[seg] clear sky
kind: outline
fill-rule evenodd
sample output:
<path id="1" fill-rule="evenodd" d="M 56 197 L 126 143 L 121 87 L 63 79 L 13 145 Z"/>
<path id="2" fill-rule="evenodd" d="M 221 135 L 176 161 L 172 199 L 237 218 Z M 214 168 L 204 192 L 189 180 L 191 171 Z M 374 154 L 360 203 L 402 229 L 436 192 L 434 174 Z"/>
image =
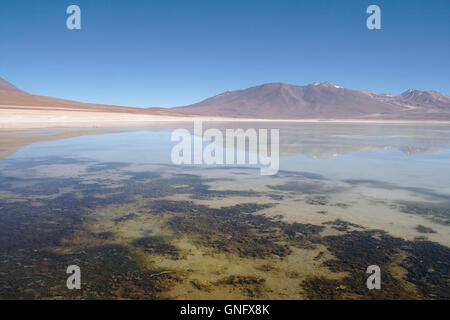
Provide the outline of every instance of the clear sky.
<path id="1" fill-rule="evenodd" d="M 344 87 L 396 94 L 408 89 L 436 90 L 450 95 L 450 0 L 387 0 L 343 0 L 339 1 L 309 0 L 204 0 L 161 0 L 129 1 L 121 0 L 0 0 L 0 76 L 31 93 L 89 102 L 146 107 L 156 106 L 169 107 L 190 104 L 225 91 L 245 88 L 268 82 L 280 82 L 302 85 L 317 81 L 330 81 Z M 66 29 L 66 9 L 71 3 L 81 7 L 82 30 Z M 366 9 L 371 3 L 381 7 L 381 30 L 368 30 L 366 26 Z"/>

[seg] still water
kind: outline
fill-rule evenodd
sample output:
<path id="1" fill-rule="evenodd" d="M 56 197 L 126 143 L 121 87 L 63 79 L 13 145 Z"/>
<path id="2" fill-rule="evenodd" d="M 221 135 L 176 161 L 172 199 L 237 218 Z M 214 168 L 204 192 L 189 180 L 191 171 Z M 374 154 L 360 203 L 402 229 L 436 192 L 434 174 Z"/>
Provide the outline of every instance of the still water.
<path id="1" fill-rule="evenodd" d="M 0 218 L 2 223 L 0 253 L 0 298 L 108 299 L 113 298 L 150 299 L 174 298 L 211 299 L 215 298 L 334 299 L 389 298 L 449 298 L 450 230 L 450 125 L 440 125 L 243 123 L 208 123 L 204 128 L 278 128 L 280 133 L 280 161 L 278 175 L 261 177 L 257 166 L 173 165 L 170 153 L 176 142 L 170 140 L 175 128 L 193 129 L 189 124 L 172 124 L 135 128 L 114 128 L 118 133 L 106 133 L 31 144 L 0 161 Z M 72 264 L 81 265 L 85 285 L 76 293 L 65 288 L 65 268 Z M 374 292 L 365 288 L 366 268 L 374 264 L 381 266 L 385 290 Z"/>

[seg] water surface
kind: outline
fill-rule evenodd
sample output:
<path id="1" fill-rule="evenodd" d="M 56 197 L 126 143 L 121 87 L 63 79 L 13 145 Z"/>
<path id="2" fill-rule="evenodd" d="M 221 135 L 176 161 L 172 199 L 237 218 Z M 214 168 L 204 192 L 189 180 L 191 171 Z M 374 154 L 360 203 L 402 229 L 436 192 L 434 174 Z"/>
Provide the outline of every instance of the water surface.
<path id="1" fill-rule="evenodd" d="M 331 123 L 307 124 L 268 123 L 207 123 L 204 128 L 278 128 L 280 132 L 280 170 L 276 176 L 261 176 L 257 166 L 238 165 L 234 166 L 173 165 L 170 156 L 174 143 L 170 138 L 172 131 L 179 127 L 192 128 L 190 124 L 115 129 L 122 132 L 89 135 L 31 144 L 0 161 L 0 219 L 3 227 L 0 232 L 0 298 L 120 298 L 143 299 L 180 298 L 265 298 L 288 299 L 324 298 L 332 299 L 389 298 L 449 298 L 450 226 L 450 125 L 343 124 Z M 365 287 L 366 267 L 375 263 L 382 268 L 384 290 L 373 292 Z M 67 290 L 65 268 L 73 263 L 83 270 L 83 289 L 75 292 Z M 32 135 L 49 135 L 48 131 Z"/>

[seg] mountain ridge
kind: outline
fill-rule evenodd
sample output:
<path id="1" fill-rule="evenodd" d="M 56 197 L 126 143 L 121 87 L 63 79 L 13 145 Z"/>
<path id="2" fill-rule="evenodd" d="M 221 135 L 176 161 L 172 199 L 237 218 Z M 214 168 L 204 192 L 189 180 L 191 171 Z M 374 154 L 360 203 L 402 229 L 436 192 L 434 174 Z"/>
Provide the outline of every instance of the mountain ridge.
<path id="1" fill-rule="evenodd" d="M 223 92 L 219 94 L 190 105 L 172 108 L 142 108 L 115 106 L 87 103 L 42 96 L 34 95 L 21 90 L 0 77 L 0 108 L 17 108 L 30 106 L 44 110 L 55 108 L 61 110 L 98 112 L 112 112 L 140 114 L 152 114 L 188 117 L 198 116 L 230 118 L 282 120 L 340 120 L 345 119 L 354 120 L 407 120 L 420 121 L 424 120 L 443 121 L 450 121 L 450 97 L 436 91 L 425 91 L 410 89 L 398 95 L 377 93 L 367 90 L 356 90 L 342 87 L 331 82 L 315 82 L 302 86 L 278 82 L 259 85 L 244 89 Z"/>
<path id="2" fill-rule="evenodd" d="M 8 91 L 21 92 L 25 93 L 25 92 L 21 90 L 9 82 L 0 77 L 0 90 L 3 91 Z"/>
<path id="3" fill-rule="evenodd" d="M 272 119 L 310 119 L 317 118 L 322 119 L 369 118 L 382 118 L 409 117 L 415 120 L 422 113 L 426 114 L 427 119 L 431 116 L 436 116 L 444 111 L 446 118 L 450 119 L 450 97 L 435 91 L 408 90 L 399 95 L 380 94 L 365 90 L 356 90 L 345 88 L 327 81 L 328 82 L 316 82 L 303 86 L 293 85 L 282 83 L 270 83 L 239 90 L 225 92 L 191 105 L 176 107 L 177 112 L 189 114 L 204 115 L 215 115 L 227 117 L 267 118 Z"/>

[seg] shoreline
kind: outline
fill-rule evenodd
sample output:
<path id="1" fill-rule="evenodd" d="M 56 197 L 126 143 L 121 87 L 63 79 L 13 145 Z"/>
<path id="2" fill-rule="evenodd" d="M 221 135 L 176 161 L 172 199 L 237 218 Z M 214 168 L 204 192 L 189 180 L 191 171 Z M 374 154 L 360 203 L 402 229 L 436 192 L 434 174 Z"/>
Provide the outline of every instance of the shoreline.
<path id="1" fill-rule="evenodd" d="M 224 119 L 182 118 L 177 119 L 169 118 L 163 118 L 161 119 L 139 120 L 114 120 L 92 121 L 88 120 L 72 121 L 28 121 L 6 122 L 0 120 L 0 131 L 27 129 L 60 128 L 106 128 L 129 127 L 139 127 L 166 123 L 170 124 L 177 123 L 187 123 L 195 121 L 226 123 L 226 122 L 235 123 L 282 123 L 315 124 L 350 124 L 403 125 L 450 125 L 450 121 L 433 121 L 429 120 L 425 121 L 389 120 L 368 120 L 350 119 L 334 120 L 316 119 L 282 120 L 258 119 Z"/>
<path id="2" fill-rule="evenodd" d="M 56 127 L 84 127 L 105 128 L 103 127 L 145 126 L 153 124 L 200 121 L 211 122 L 232 122 L 236 123 L 243 122 L 247 123 L 251 122 L 268 123 L 295 123 L 316 124 L 320 123 L 339 124 L 414 124 L 422 125 L 435 124 L 450 125 L 450 120 L 417 120 L 373 119 L 323 119 L 319 118 L 311 119 L 272 119 L 250 118 L 236 118 L 188 115 L 184 116 L 179 115 L 143 114 L 116 112 L 107 112 L 73 111 L 49 110 L 44 112 L 35 110 L 15 109 L 2 109 L 0 104 L 0 130 L 49 128 Z"/>

